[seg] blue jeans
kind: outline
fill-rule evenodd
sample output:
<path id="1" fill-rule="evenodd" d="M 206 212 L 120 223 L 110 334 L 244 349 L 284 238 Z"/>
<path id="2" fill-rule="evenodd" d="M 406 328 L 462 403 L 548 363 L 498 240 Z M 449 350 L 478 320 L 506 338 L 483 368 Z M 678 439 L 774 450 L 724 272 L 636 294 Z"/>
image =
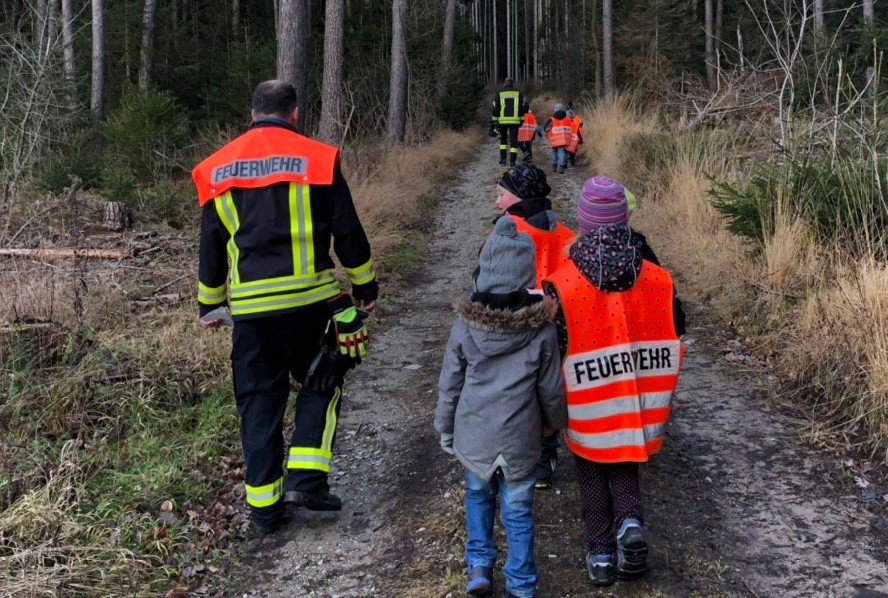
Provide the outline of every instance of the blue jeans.
<path id="1" fill-rule="evenodd" d="M 563 147 L 552 148 L 552 164 L 553 168 L 559 166 L 566 167 L 568 158 L 566 147 L 562 146 Z"/>
<path id="2" fill-rule="evenodd" d="M 524 598 L 536 596 L 537 574 L 534 557 L 534 538 L 533 503 L 535 478 L 533 474 L 521 480 L 507 481 L 499 470 L 487 482 L 467 469 L 465 503 L 468 537 L 466 544 L 466 561 L 468 566 L 495 567 L 497 550 L 494 540 L 494 523 L 497 494 L 500 498 L 501 521 L 506 531 L 508 552 L 503 572 L 507 590 L 516 596 Z"/>

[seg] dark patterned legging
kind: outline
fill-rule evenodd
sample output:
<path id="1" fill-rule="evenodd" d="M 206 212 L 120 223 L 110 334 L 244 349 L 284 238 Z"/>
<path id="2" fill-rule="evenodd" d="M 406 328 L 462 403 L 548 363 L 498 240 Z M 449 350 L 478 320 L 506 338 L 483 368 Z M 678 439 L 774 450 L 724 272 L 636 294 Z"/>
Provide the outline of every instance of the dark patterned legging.
<path id="1" fill-rule="evenodd" d="M 576 456 L 576 471 L 582 505 L 582 513 L 589 551 L 593 554 L 614 554 L 616 547 L 616 534 L 624 520 L 634 518 L 643 523 L 643 514 L 639 480 L 638 463 L 623 463 L 607 464 L 592 462 Z"/>

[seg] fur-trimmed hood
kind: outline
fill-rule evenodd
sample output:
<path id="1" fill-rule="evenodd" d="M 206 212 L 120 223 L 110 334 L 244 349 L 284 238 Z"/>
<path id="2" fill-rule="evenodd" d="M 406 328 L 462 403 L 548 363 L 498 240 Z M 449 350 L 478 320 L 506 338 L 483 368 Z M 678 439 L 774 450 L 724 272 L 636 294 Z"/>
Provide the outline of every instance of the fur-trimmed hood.
<path id="1" fill-rule="evenodd" d="M 558 305 L 550 297 L 544 297 L 541 301 L 514 311 L 507 309 L 495 309 L 477 301 L 473 302 L 466 296 L 455 302 L 455 311 L 468 325 L 470 337 L 479 350 L 486 355 L 494 355 L 514 351 L 528 344 L 540 327 L 554 320 Z"/>

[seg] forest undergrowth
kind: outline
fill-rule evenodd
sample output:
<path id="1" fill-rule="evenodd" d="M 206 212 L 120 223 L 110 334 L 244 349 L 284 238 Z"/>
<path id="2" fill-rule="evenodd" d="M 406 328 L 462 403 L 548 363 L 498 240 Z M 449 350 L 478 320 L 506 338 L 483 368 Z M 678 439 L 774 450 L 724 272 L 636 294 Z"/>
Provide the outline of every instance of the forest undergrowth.
<path id="1" fill-rule="evenodd" d="M 201 331 L 197 324 L 196 288 L 198 209 L 185 180 L 165 182 L 194 204 L 169 207 L 175 218 L 139 213 L 134 230 L 114 234 L 102 228 L 103 197 L 78 191 L 76 185 L 57 194 L 24 187 L 0 229 L 4 231 L 1 246 L 78 250 L 75 259 L 46 261 L 29 257 L 5 258 L 0 278 L 0 410 L 0 586 L 8 596 L 85 596 L 180 595 L 201 585 L 203 578 L 227 570 L 233 543 L 247 532 L 248 520 L 244 507 L 237 416 L 231 393 L 229 368 L 230 334 Z M 347 149 L 343 168 L 373 248 L 384 294 L 422 254 L 440 185 L 446 184 L 454 166 L 473 154 L 477 134 L 441 131 L 426 143 L 385 152 L 379 146 Z M 121 259 L 88 259 L 84 249 L 120 251 Z"/>
<path id="2" fill-rule="evenodd" d="M 885 262 L 886 205 L 883 194 L 886 166 L 880 131 L 882 119 L 877 101 L 836 115 L 828 129 L 798 127 L 798 139 L 781 148 L 767 117 L 684 133 L 677 118 L 643 105 L 629 95 L 595 105 L 586 120 L 586 136 L 599 142 L 585 146 L 593 171 L 623 179 L 640 200 L 631 224 L 646 234 L 666 265 L 678 273 L 678 293 L 704 308 L 700 317 L 717 317 L 734 331 L 741 342 L 752 350 L 754 359 L 734 355 L 728 338 L 725 352 L 737 358 L 738 367 L 750 370 L 779 397 L 807 415 L 809 438 L 841 451 L 852 448 L 875 462 L 888 463 L 888 266 Z M 800 124 L 811 115 L 799 113 Z"/>

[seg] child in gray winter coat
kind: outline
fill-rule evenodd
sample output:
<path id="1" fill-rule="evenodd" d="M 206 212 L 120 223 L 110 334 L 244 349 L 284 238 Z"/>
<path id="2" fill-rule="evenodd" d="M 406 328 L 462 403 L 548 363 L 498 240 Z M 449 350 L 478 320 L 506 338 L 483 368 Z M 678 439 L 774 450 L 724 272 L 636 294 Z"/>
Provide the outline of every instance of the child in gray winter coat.
<path id="1" fill-rule="evenodd" d="M 467 591 L 474 596 L 487 596 L 493 592 L 493 569 L 497 555 L 493 532 L 496 501 L 498 494 L 509 550 L 503 573 L 507 581 L 504 596 L 525 598 L 536 595 L 537 576 L 534 558 L 534 527 L 532 511 L 536 465 L 540 457 L 542 436 L 567 425 L 567 414 L 556 331 L 552 322 L 556 308 L 551 298 L 527 292 L 535 286 L 535 248 L 529 236 L 518 232 L 511 218 L 501 218 L 481 251 L 470 297 L 457 302 L 458 319 L 453 326 L 441 371 L 435 423 L 443 450 L 456 456 L 466 468 L 466 493 L 465 504 L 468 534 L 466 557 L 468 569 Z"/>

